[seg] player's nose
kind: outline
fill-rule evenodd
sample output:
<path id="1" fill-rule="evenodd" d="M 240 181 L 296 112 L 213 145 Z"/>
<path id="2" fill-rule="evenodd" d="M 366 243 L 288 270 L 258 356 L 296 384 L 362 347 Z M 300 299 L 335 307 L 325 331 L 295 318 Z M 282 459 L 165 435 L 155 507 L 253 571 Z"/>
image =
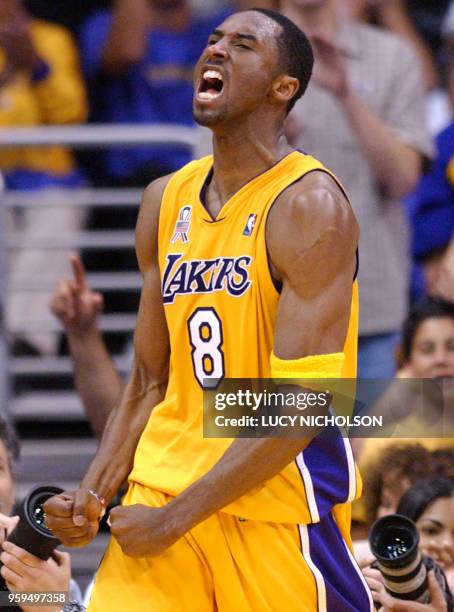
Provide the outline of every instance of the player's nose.
<path id="1" fill-rule="evenodd" d="M 208 46 L 206 50 L 206 58 L 209 60 L 217 59 L 218 60 L 225 60 L 228 56 L 228 52 L 226 46 L 226 44 L 222 39 Z"/>

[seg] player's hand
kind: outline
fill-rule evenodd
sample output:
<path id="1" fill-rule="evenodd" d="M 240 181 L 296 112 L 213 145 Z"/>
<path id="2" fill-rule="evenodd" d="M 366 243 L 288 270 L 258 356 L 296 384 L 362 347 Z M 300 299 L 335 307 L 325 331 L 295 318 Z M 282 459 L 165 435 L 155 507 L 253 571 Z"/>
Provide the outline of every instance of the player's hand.
<path id="1" fill-rule="evenodd" d="M 159 555 L 177 541 L 182 534 L 176 532 L 175 528 L 169 522 L 168 518 L 169 514 L 165 508 L 153 508 L 140 504 L 126 506 L 117 506 L 110 511 L 108 523 L 111 529 L 112 534 L 118 542 L 124 554 L 133 557 L 151 557 Z"/>
<path id="2" fill-rule="evenodd" d="M 378 593 L 374 599 L 382 605 L 379 612 L 447 612 L 447 606 L 441 589 L 434 575 L 433 571 L 428 573 L 428 580 L 429 592 L 431 601 L 427 604 L 423 604 L 416 602 L 402 600 L 393 598 L 385 591 Z"/>
<path id="3" fill-rule="evenodd" d="M 316 60 L 314 66 L 313 75 L 313 79 L 315 83 L 327 90 L 337 97 L 343 97 L 348 91 L 348 80 L 345 62 L 345 56 L 341 49 L 336 46 L 324 37 L 314 33 L 310 38 Z"/>
<path id="4" fill-rule="evenodd" d="M 70 256 L 73 273 L 73 279 L 64 279 L 59 281 L 50 302 L 50 308 L 55 316 L 59 319 L 65 329 L 69 334 L 82 335 L 93 329 L 96 325 L 97 316 L 103 309 L 103 298 L 101 294 L 92 290 L 87 283 L 86 274 L 84 267 L 79 255 Z"/>
<path id="5" fill-rule="evenodd" d="M 70 554 L 54 550 L 52 557 L 45 561 L 40 559 L 23 549 L 10 542 L 4 542 L 2 546 L 3 550 L 0 559 L 3 564 L 0 572 L 10 591 L 29 591 L 33 592 L 54 591 L 68 591 L 71 574 Z"/>
<path id="6" fill-rule="evenodd" d="M 79 547 L 84 546 L 93 540 L 98 532 L 99 522 L 104 510 L 102 504 L 86 489 L 80 489 L 74 492 L 65 492 L 55 496 L 46 501 L 43 506 L 46 517 L 45 524 L 64 545 L 71 547 Z"/>

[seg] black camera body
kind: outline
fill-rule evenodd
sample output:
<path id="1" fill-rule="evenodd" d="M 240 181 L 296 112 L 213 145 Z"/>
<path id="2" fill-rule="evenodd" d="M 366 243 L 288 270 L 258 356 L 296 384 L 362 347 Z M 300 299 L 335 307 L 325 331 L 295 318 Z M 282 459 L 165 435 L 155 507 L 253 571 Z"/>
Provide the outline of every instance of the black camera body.
<path id="1" fill-rule="evenodd" d="M 63 492 L 60 488 L 52 486 L 41 486 L 32 490 L 21 503 L 18 512 L 20 519 L 18 523 L 7 539 L 9 541 L 26 550 L 35 556 L 43 560 L 47 560 L 51 555 L 54 549 L 61 543 L 44 524 L 45 515 L 42 506 L 48 499 Z M 8 590 L 5 582 L 2 576 L 0 576 L 0 590 Z"/>
<path id="2" fill-rule="evenodd" d="M 376 560 L 373 565 L 381 572 L 387 592 L 395 598 L 423 603 L 430 603 L 427 575 L 432 569 L 443 592 L 447 606 L 449 612 L 454 611 L 454 602 L 443 571 L 430 557 L 422 554 L 419 549 L 419 534 L 415 523 L 407 517 L 397 514 L 392 514 L 379 519 L 372 525 L 369 535 L 369 542 L 371 550 Z"/>

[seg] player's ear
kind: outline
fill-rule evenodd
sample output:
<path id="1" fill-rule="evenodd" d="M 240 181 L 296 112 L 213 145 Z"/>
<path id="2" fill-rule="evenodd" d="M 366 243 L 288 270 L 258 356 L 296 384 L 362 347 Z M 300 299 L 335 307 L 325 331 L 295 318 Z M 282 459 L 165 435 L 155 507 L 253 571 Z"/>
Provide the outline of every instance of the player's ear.
<path id="1" fill-rule="evenodd" d="M 272 87 L 272 94 L 275 99 L 281 102 L 288 103 L 297 93 L 299 89 L 300 85 L 298 79 L 285 74 L 277 77 L 274 81 Z"/>

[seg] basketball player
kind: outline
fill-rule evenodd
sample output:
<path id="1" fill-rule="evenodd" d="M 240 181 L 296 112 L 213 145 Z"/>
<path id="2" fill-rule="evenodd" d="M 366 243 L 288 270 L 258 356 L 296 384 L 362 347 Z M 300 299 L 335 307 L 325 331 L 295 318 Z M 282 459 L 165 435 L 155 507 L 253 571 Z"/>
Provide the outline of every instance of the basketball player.
<path id="1" fill-rule="evenodd" d="M 224 377 L 340 377 L 354 374 L 357 326 L 356 261 L 358 230 L 350 205 L 336 180 L 316 159 L 288 147 L 283 126 L 286 114 L 307 86 L 314 61 L 305 35 L 286 17 L 260 9 L 236 13 L 214 30 L 195 70 L 194 114 L 198 122 L 214 131 L 214 155 L 191 163 L 175 174 L 152 183 L 145 192 L 137 226 L 137 254 L 144 280 L 135 338 L 136 362 L 119 408 L 111 415 L 99 450 L 78 491 L 56 497 L 46 504 L 47 524 L 67 545 L 82 546 L 94 538 L 102 510 L 128 475 L 130 486 L 121 506 L 110 511 L 112 539 L 96 578 L 89 610 L 93 612 L 126 610 L 172 612 L 371 611 L 369 592 L 350 553 L 349 502 L 360 493 L 349 444 L 345 439 L 204 439 L 202 432 L 202 387 Z"/>

